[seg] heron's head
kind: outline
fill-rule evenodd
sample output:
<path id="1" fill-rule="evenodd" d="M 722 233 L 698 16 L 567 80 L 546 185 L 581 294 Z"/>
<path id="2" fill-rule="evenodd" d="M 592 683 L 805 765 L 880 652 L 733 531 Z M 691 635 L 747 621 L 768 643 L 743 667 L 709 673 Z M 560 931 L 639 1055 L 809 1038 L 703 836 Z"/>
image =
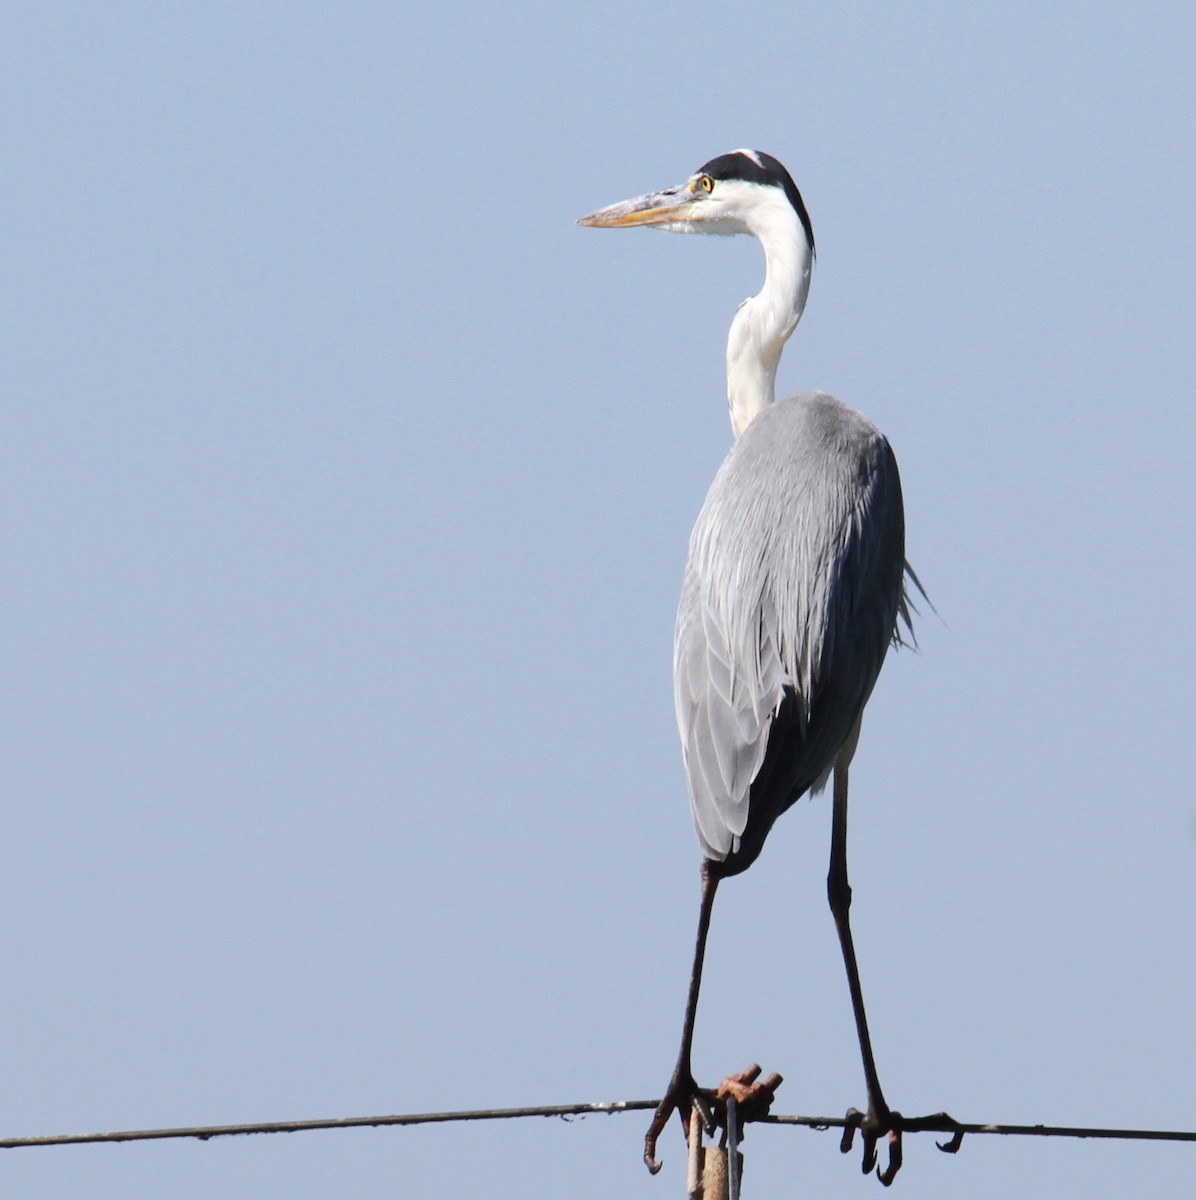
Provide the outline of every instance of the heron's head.
<path id="1" fill-rule="evenodd" d="M 785 167 L 776 158 L 758 151 L 742 149 L 716 157 L 705 164 L 683 184 L 608 206 L 581 218 L 578 223 L 588 227 L 610 228 L 649 226 L 673 232 L 724 234 L 748 233 L 763 239 L 779 223 L 791 226 L 795 215 L 812 251 L 815 244 L 810 220 L 801 195 Z"/>

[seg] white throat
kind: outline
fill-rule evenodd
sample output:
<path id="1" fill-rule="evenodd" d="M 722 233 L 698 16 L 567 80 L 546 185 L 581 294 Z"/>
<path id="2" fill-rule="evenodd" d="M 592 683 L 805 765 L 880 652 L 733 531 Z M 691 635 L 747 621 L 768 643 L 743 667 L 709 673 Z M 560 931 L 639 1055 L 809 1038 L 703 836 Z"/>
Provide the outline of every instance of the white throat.
<path id="1" fill-rule="evenodd" d="M 759 239 L 766 259 L 766 277 L 760 293 L 742 302 L 731 323 L 727 347 L 727 387 L 731 421 L 736 437 L 740 436 L 754 417 L 775 400 L 775 380 L 782 349 L 802 316 L 809 289 L 813 257 L 812 249 L 796 212 L 784 197 L 778 194 L 777 202 L 755 213 L 748 231 Z"/>

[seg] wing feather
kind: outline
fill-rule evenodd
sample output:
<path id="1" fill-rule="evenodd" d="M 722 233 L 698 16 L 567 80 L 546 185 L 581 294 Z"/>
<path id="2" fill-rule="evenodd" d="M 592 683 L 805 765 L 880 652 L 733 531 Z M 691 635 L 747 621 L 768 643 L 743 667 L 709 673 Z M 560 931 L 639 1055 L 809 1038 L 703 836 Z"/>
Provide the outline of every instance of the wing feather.
<path id="1" fill-rule="evenodd" d="M 674 655 L 675 703 L 694 819 L 704 853 L 729 875 L 753 862 L 773 821 L 810 787 L 824 781 L 842 747 L 859 722 L 903 606 L 904 538 L 899 479 L 889 445 L 870 423 L 843 404 L 819 393 L 779 402 L 758 416 L 739 439 L 716 476 L 694 529 L 677 621 Z"/>

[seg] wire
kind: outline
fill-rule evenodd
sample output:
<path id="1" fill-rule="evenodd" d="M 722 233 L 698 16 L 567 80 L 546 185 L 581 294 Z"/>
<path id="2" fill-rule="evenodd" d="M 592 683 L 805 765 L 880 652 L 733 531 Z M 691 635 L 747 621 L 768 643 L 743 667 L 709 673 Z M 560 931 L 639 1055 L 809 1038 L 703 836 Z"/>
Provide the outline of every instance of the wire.
<path id="1" fill-rule="evenodd" d="M 543 1106 L 351 1117 L 262 1123 L 196 1126 L 110 1132 L 63 1134 L 0 1139 L 0 1149 L 193 1138 L 205 1141 L 218 1137 L 255 1134 L 293 1133 L 321 1130 L 546 1117 L 568 1118 L 574 1116 L 655 1110 L 658 1100 L 633 1100 Z M 1196 1131 L 1127 1129 L 1066 1126 L 955 1122 L 950 1128 L 938 1132 L 1024 1136 L 1196 1142 Z M 845 1118 L 792 1115 L 772 1115 L 758 1118 L 758 1123 L 805 1126 L 817 1130 L 846 1127 Z"/>
<path id="2" fill-rule="evenodd" d="M 955 1121 L 950 1125 L 921 1124 L 918 1128 L 913 1128 L 914 1121 L 905 1127 L 906 1132 L 932 1131 L 959 1134 L 975 1134 L 1104 1139 L 1196 1142 L 1196 1131 L 1158 1130 L 1069 1126 L 1038 1124 L 1030 1125 L 1002 1123 L 972 1123 Z M 804 1126 L 817 1130 L 846 1127 L 849 1123 L 843 1118 L 817 1117 L 793 1115 L 767 1115 L 755 1119 L 760 1123 Z"/>
<path id="3" fill-rule="evenodd" d="M 321 1130 L 441 1123 L 477 1120 L 514 1119 L 534 1116 L 566 1118 L 577 1115 L 655 1109 L 658 1101 L 601 1102 L 567 1105 L 318 1119 L 296 1121 L 185 1127 L 93 1133 L 65 1134 L 0 1139 L 0 1149 L 16 1149 L 25 1147 L 194 1138 L 205 1141 L 216 1137 L 255 1134 L 291 1133 Z"/>

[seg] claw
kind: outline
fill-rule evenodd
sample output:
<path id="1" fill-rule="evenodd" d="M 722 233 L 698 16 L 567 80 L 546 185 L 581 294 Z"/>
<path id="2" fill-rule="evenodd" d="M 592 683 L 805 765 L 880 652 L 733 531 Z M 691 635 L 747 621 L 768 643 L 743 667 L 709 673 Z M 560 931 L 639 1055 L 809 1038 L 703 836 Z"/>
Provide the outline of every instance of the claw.
<path id="1" fill-rule="evenodd" d="M 708 1136 L 712 1135 L 718 1126 L 718 1118 L 708 1099 L 704 1094 L 697 1090 L 695 1085 L 695 1091 L 691 1098 L 693 1107 L 697 1111 L 702 1122 L 704 1132 Z"/>
<path id="2" fill-rule="evenodd" d="M 840 1145 L 840 1152 L 846 1154 L 852 1150 L 856 1131 L 860 1131 L 862 1138 L 862 1173 L 869 1174 L 876 1164 L 876 1144 L 882 1129 L 881 1124 L 875 1113 L 871 1109 L 867 1115 L 854 1107 L 847 1111 L 845 1118 L 846 1122 Z"/>
<path id="3" fill-rule="evenodd" d="M 896 1128 L 890 1130 L 888 1135 L 889 1147 L 889 1160 L 888 1165 L 883 1171 L 878 1169 L 878 1177 L 883 1186 L 887 1187 L 891 1185 L 901 1167 L 903 1159 L 902 1140 L 902 1133 L 899 1123 Z M 901 1116 L 895 1113 L 890 1115 L 899 1122 Z"/>
<path id="4" fill-rule="evenodd" d="M 657 1140 L 667 1124 L 669 1118 L 678 1106 L 672 1096 L 672 1088 L 662 1100 L 655 1111 L 652 1121 L 645 1137 L 644 1161 L 651 1175 L 656 1175 L 661 1169 L 662 1163 L 656 1160 L 655 1155 Z"/>
<path id="5" fill-rule="evenodd" d="M 655 1157 L 657 1141 L 674 1110 L 678 1113 L 684 1130 L 688 1128 L 690 1113 L 697 1111 L 707 1132 L 713 1132 L 716 1122 L 708 1098 L 702 1094 L 689 1072 L 679 1067 L 655 1112 L 645 1139 L 644 1161 L 650 1173 L 654 1175 L 660 1171 L 662 1164 Z"/>
<path id="6" fill-rule="evenodd" d="M 862 1173 L 867 1175 L 876 1167 L 877 1161 L 876 1147 L 878 1139 L 876 1135 L 864 1132 L 863 1137 L 863 1151 L 861 1167 Z"/>
<path id="7" fill-rule="evenodd" d="M 902 1133 L 904 1122 L 901 1114 L 887 1109 L 883 1116 L 871 1106 L 866 1114 L 855 1108 L 848 1109 L 839 1150 L 845 1154 L 852 1151 L 856 1130 L 860 1130 L 862 1141 L 862 1154 L 861 1169 L 863 1174 L 869 1174 L 875 1169 L 880 1182 L 887 1187 L 893 1182 L 903 1162 Z M 878 1166 L 877 1146 L 882 1135 L 886 1135 L 889 1143 L 889 1155 L 887 1165 L 882 1168 Z"/>
<path id="8" fill-rule="evenodd" d="M 650 1130 L 645 1139 L 644 1161 L 650 1174 L 655 1175 L 659 1173 L 663 1164 L 654 1158 L 656 1143 L 660 1130 Z"/>
<path id="9" fill-rule="evenodd" d="M 850 1153 L 853 1147 L 856 1129 L 862 1124 L 864 1114 L 857 1109 L 852 1108 L 847 1111 L 845 1118 L 845 1122 L 840 1144 L 840 1153 L 845 1154 Z"/>
<path id="10" fill-rule="evenodd" d="M 940 1131 L 952 1133 L 950 1139 L 946 1142 L 936 1142 L 937 1148 L 944 1153 L 955 1154 L 960 1150 L 965 1132 L 964 1128 L 953 1118 L 945 1112 L 939 1112 L 927 1118 L 922 1118 L 928 1122 L 934 1121 Z"/>
<path id="11" fill-rule="evenodd" d="M 697 1114 L 708 1137 L 725 1121 L 725 1107 L 728 1100 L 736 1102 L 740 1124 L 766 1116 L 783 1079 L 775 1072 L 760 1081 L 761 1067 L 752 1063 L 744 1072 L 724 1079 L 716 1092 L 700 1089 L 687 1069 L 679 1065 L 655 1113 L 645 1138 L 644 1161 L 651 1174 L 658 1173 L 662 1165 L 655 1157 L 657 1141 L 674 1111 L 678 1113 L 684 1129 L 689 1130 L 691 1116 Z"/>
<path id="12" fill-rule="evenodd" d="M 903 1120 L 902 1127 L 905 1131 L 914 1132 L 931 1131 L 949 1133 L 951 1137 L 945 1142 L 936 1142 L 937 1149 L 945 1153 L 955 1154 L 960 1150 L 966 1130 L 962 1125 L 946 1112 L 941 1111 L 920 1117 Z"/>
<path id="13" fill-rule="evenodd" d="M 957 1153 L 962 1144 L 965 1129 L 945 1111 L 915 1118 L 905 1118 L 898 1111 L 889 1110 L 882 1116 L 870 1106 L 868 1114 L 852 1107 L 846 1114 L 840 1149 L 843 1154 L 852 1151 L 856 1130 L 862 1134 L 863 1155 L 862 1170 L 866 1175 L 875 1168 L 879 1180 L 886 1187 L 891 1185 L 903 1163 L 902 1134 L 906 1132 L 938 1131 L 952 1133 L 948 1142 L 935 1142 L 939 1149 L 946 1153 Z M 883 1168 L 877 1166 L 877 1144 L 882 1134 L 887 1136 L 889 1149 L 887 1165 Z"/>
<path id="14" fill-rule="evenodd" d="M 657 1109 L 645 1138 L 644 1161 L 651 1175 L 656 1175 L 660 1171 L 663 1164 L 655 1159 L 655 1154 L 657 1141 L 675 1107 L 666 1096 Z"/>

